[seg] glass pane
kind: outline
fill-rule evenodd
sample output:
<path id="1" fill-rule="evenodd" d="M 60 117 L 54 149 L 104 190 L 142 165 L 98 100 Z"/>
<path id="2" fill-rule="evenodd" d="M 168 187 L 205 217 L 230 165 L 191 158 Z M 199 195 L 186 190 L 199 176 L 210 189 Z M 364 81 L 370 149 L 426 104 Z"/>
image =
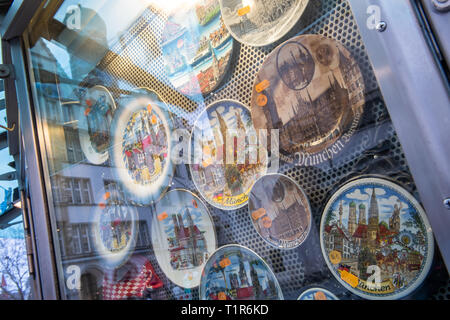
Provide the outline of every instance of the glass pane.
<path id="1" fill-rule="evenodd" d="M 349 299 L 375 298 L 430 298 L 447 278 L 406 160 L 388 112 L 352 12 L 347 0 L 317 1 L 241 1 L 221 0 L 166 1 L 136 0 L 68 1 L 48 1 L 26 33 L 38 125 L 43 137 L 42 150 L 50 208 L 54 223 L 60 290 L 66 299 L 297 299 L 303 292 L 306 298 Z M 320 293 L 306 292 L 313 284 L 323 289 Z"/>

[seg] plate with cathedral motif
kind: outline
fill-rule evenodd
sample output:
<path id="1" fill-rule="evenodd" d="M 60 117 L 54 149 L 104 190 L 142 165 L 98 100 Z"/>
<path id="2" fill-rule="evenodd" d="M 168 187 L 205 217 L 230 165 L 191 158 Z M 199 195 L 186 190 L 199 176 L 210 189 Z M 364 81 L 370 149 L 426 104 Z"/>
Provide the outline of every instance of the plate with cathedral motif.
<path id="1" fill-rule="evenodd" d="M 248 205 L 250 218 L 256 230 L 261 237 L 271 245 L 277 248 L 286 249 L 291 249 L 300 246 L 308 236 L 311 228 L 311 223 L 312 217 L 309 202 L 305 193 L 294 180 L 284 175 L 278 174 L 267 174 L 256 181 L 250 193 Z"/>
<path id="2" fill-rule="evenodd" d="M 116 106 L 112 96 L 108 89 L 100 85 L 96 85 L 86 90 L 86 94 L 81 101 L 80 106 L 80 111 L 78 125 L 79 138 L 82 151 L 87 159 L 94 164 L 101 164 L 108 160 L 109 156 L 110 138 L 110 128 L 113 116 Z"/>
<path id="3" fill-rule="evenodd" d="M 187 5 L 170 14 L 163 30 L 161 47 L 166 73 L 171 84 L 181 93 L 191 96 L 201 94 L 206 95 L 218 87 L 223 79 L 229 67 L 233 50 L 233 39 L 224 24 L 220 11 L 219 0 L 196 0 L 192 2 L 187 2 Z"/>
<path id="4" fill-rule="evenodd" d="M 357 62 L 342 44 L 332 39 L 319 35 L 300 35 L 281 44 L 267 56 L 255 79 L 251 101 L 251 111 L 255 129 L 279 130 L 280 157 L 284 162 L 293 163 L 299 166 L 314 166 L 326 163 L 339 155 L 348 143 L 359 124 L 365 104 L 365 89 L 364 80 Z"/>
<path id="5" fill-rule="evenodd" d="M 122 99 L 121 107 L 117 111 L 112 126 L 113 141 L 111 150 L 114 169 L 124 188 L 134 202 L 144 204 L 160 199 L 164 191 L 168 188 L 172 178 L 174 169 L 170 159 L 171 145 L 170 134 L 172 127 L 167 105 L 160 98 L 156 92 L 141 87 Z"/>
<path id="6" fill-rule="evenodd" d="M 226 245 L 218 249 L 208 260 L 203 270 L 200 285 L 200 300 L 283 300 L 283 294 L 278 282 L 273 272 L 264 260 L 254 252 L 244 246 L 234 245 Z"/>
<path id="7" fill-rule="evenodd" d="M 206 206 L 199 198 L 189 191 L 180 189 L 170 190 L 156 205 L 156 209 L 152 219 L 152 244 L 153 250 L 159 265 L 168 278 L 178 286 L 185 288 L 193 288 L 198 286 L 200 282 L 201 272 L 208 258 L 213 254 L 217 247 L 217 241 L 213 221 Z"/>
<path id="8" fill-rule="evenodd" d="M 201 196 L 210 204 L 220 209 L 229 210 L 237 209 L 246 205 L 250 191 L 255 181 L 267 172 L 267 148 L 258 143 L 258 137 L 253 127 L 251 116 L 247 107 L 237 101 L 231 100 L 220 100 L 213 103 L 204 110 L 197 119 L 192 130 L 190 148 L 191 159 L 190 168 L 192 179 Z"/>
<path id="9" fill-rule="evenodd" d="M 322 218 L 320 230 L 321 249 L 327 264 L 333 274 L 341 284 L 356 295 L 369 299 L 399 299 L 410 294 L 422 283 L 429 271 L 433 259 L 434 249 L 434 242 L 431 228 L 424 211 L 416 199 L 402 187 L 388 180 L 379 178 L 360 178 L 347 183 L 338 190 L 327 203 Z"/>
<path id="10" fill-rule="evenodd" d="M 334 294 L 327 290 L 323 288 L 310 288 L 301 293 L 297 300 L 339 300 Z"/>
<path id="11" fill-rule="evenodd" d="M 280 39 L 293 28 L 304 12 L 310 0 L 220 0 L 221 10 L 226 26 L 235 39 L 242 43 L 252 46 L 266 46 Z"/>
<path id="12" fill-rule="evenodd" d="M 104 191 L 96 197 L 97 204 L 95 209 L 95 213 L 92 225 L 93 242 L 96 250 L 105 263 L 108 268 L 117 268 L 127 261 L 135 246 L 137 235 L 137 208 L 129 204 L 118 191 Z"/>

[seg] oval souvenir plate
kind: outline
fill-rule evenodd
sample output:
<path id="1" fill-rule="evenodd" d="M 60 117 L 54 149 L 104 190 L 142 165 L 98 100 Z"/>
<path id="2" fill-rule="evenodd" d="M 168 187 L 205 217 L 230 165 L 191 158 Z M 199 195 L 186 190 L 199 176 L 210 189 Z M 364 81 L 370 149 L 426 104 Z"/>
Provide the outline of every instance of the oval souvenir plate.
<path id="1" fill-rule="evenodd" d="M 279 129 L 280 155 L 282 160 L 302 166 L 312 166 L 325 163 L 339 154 L 348 142 L 359 124 L 365 103 L 364 90 L 364 81 L 358 65 L 345 47 L 335 40 L 318 35 L 301 35 L 285 42 L 276 48 L 266 59 L 255 80 L 252 93 L 251 106 L 252 118 L 256 129 Z"/>
<path id="2" fill-rule="evenodd" d="M 254 182 L 261 176 L 265 174 L 267 169 L 267 153 L 266 148 L 258 148 L 256 141 L 256 132 L 253 127 L 249 110 L 239 102 L 231 100 L 221 100 L 215 102 L 206 108 L 200 115 L 195 124 L 192 132 L 190 145 L 192 158 L 190 165 L 191 176 L 197 189 L 205 200 L 215 207 L 226 210 L 238 209 L 246 204 L 248 200 L 248 195 Z M 225 143 L 229 138 L 232 143 Z"/>
<path id="3" fill-rule="evenodd" d="M 162 35 L 162 52 L 168 79 L 177 90 L 186 95 L 207 94 L 219 86 L 225 75 L 230 64 L 233 47 L 233 39 L 224 24 L 220 11 L 219 0 L 197 0 L 193 3 L 189 2 L 186 6 L 169 16 Z"/>
<path id="4" fill-rule="evenodd" d="M 94 239 L 94 243 L 96 250 L 103 259 L 107 266 L 111 268 L 116 268 L 122 265 L 128 258 L 134 249 L 137 236 L 137 209 L 129 204 L 122 198 L 118 192 L 103 192 L 97 198 L 97 204 L 92 228 Z"/>
<path id="5" fill-rule="evenodd" d="M 339 300 L 334 294 L 327 290 L 322 288 L 310 288 L 301 293 L 299 297 L 298 296 L 298 300 Z"/>
<path id="6" fill-rule="evenodd" d="M 269 174 L 262 177 L 256 181 L 249 195 L 249 212 L 253 225 L 258 233 L 263 239 L 276 248 L 289 249 L 295 248 L 301 245 L 307 237 L 311 228 L 311 221 L 312 217 L 309 202 L 305 194 L 295 181 L 285 175 L 277 174 Z"/>
<path id="7" fill-rule="evenodd" d="M 152 246 L 159 265 L 168 278 L 177 285 L 184 288 L 193 288 L 199 286 L 202 269 L 210 255 L 216 250 L 217 244 L 213 221 L 204 203 L 197 196 L 186 190 L 176 189 L 167 193 L 156 205 L 156 213 L 153 217 L 152 226 Z"/>
<path id="8" fill-rule="evenodd" d="M 278 40 L 288 33 L 297 22 L 302 15 L 310 0 L 220 0 L 221 10 L 224 21 L 228 29 L 235 39 L 242 43 L 253 46 L 263 46 L 268 45 Z"/>
<path id="9" fill-rule="evenodd" d="M 209 259 L 204 267 L 200 284 L 200 300 L 283 300 L 283 295 L 277 279 L 270 268 L 256 253 L 245 247 L 238 245 L 227 245 L 218 249 Z"/>
<path id="10" fill-rule="evenodd" d="M 120 180 L 131 199 L 138 203 L 148 204 L 161 198 L 163 193 L 168 187 L 173 176 L 174 169 L 170 160 L 171 145 L 170 134 L 172 126 L 168 112 L 167 106 L 154 91 L 141 88 L 124 99 L 122 106 L 117 112 L 112 125 L 112 133 L 113 137 L 112 152 L 113 165 Z"/>
<path id="11" fill-rule="evenodd" d="M 112 96 L 108 90 L 102 86 L 97 85 L 88 89 L 81 102 L 81 107 L 78 124 L 79 137 L 81 148 L 88 161 L 94 164 L 101 164 L 108 160 L 110 143 L 110 128 L 116 106 Z"/>
<path id="12" fill-rule="evenodd" d="M 320 237 L 322 252 L 329 268 L 337 280 L 353 293 L 367 299 L 399 299 L 409 294 L 419 286 L 429 271 L 433 257 L 434 245 L 432 232 L 424 211 L 414 197 L 401 187 L 387 180 L 378 178 L 360 178 L 344 185 L 333 195 L 326 205 L 322 218 L 320 230 Z"/>

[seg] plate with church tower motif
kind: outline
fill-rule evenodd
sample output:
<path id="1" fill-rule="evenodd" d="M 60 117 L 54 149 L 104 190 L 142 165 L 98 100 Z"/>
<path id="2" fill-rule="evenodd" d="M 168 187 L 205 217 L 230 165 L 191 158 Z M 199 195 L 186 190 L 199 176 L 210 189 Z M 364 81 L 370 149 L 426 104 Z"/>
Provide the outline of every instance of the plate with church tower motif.
<path id="1" fill-rule="evenodd" d="M 218 249 L 208 260 L 203 270 L 200 285 L 200 300 L 283 300 L 283 295 L 277 279 L 272 271 L 265 261 L 254 252 L 244 246 L 234 245 L 226 245 Z"/>
<path id="2" fill-rule="evenodd" d="M 102 86 L 97 85 L 86 90 L 86 94 L 81 101 L 81 113 L 79 118 L 78 127 L 79 136 L 81 149 L 88 160 L 94 164 L 101 164 L 108 160 L 110 143 L 110 127 L 116 106 L 112 96 L 108 89 Z"/>
<path id="3" fill-rule="evenodd" d="M 157 260 L 161 268 L 168 278 L 177 285 L 184 288 L 193 288 L 198 286 L 200 282 L 201 272 L 207 260 L 217 248 L 217 241 L 213 221 L 206 206 L 199 198 L 189 191 L 180 189 L 176 189 L 168 192 L 156 205 L 156 211 L 153 216 L 152 227 L 152 246 Z"/>
<path id="4" fill-rule="evenodd" d="M 112 268 L 117 268 L 126 262 L 130 255 L 134 251 L 137 235 L 137 223 L 138 217 L 137 208 L 129 204 L 123 196 L 123 195 L 116 191 L 110 191 L 106 192 L 103 190 L 96 198 L 97 205 L 95 209 L 95 214 L 92 225 L 93 242 L 96 250 L 103 259 L 107 267 Z"/>
<path id="5" fill-rule="evenodd" d="M 191 159 L 190 168 L 192 179 L 197 189 L 205 200 L 215 207 L 226 210 L 231 210 L 243 207 L 247 202 L 250 191 L 255 181 L 267 172 L 267 148 L 258 142 L 258 137 L 252 123 L 250 112 L 247 107 L 237 101 L 231 100 L 220 100 L 213 103 L 204 110 L 196 121 L 192 130 L 190 148 Z"/>
<path id="6" fill-rule="evenodd" d="M 139 88 L 124 97 L 113 121 L 112 132 L 113 141 L 111 150 L 114 169 L 130 199 L 137 203 L 146 204 L 160 199 L 163 193 L 168 187 L 172 178 L 174 169 L 170 159 L 171 145 L 170 134 L 172 125 L 167 105 L 160 98 L 156 92 L 145 88 Z"/>
<path id="7" fill-rule="evenodd" d="M 253 46 L 266 46 L 278 40 L 291 30 L 300 18 L 308 5 L 309 0 L 220 0 L 222 15 L 228 29 L 235 39 L 242 43 Z"/>
<path id="8" fill-rule="evenodd" d="M 288 163 L 294 163 L 300 166 L 313 166 L 328 162 L 341 153 L 359 124 L 365 104 L 364 81 L 359 66 L 348 50 L 337 41 L 320 35 L 301 35 L 288 40 L 276 48 L 266 59 L 257 75 L 254 83 L 251 101 L 251 111 L 255 129 L 279 129 L 280 159 Z"/>
<path id="9" fill-rule="evenodd" d="M 295 181 L 285 175 L 277 174 L 268 174 L 256 181 L 250 193 L 248 206 L 251 220 L 256 230 L 260 236 L 270 244 L 276 248 L 289 249 L 295 248 L 301 245 L 307 237 L 311 228 L 311 223 L 312 217 L 309 202 L 305 194 Z"/>
<path id="10" fill-rule="evenodd" d="M 233 48 L 233 38 L 225 26 L 220 10 L 219 0 L 195 0 L 194 2 L 188 1 L 183 8 L 178 8 L 176 12 L 170 13 L 162 34 L 162 41 L 161 48 L 167 76 L 171 84 L 181 93 L 191 96 L 199 94 L 206 95 L 218 87 L 223 79 L 230 65 Z"/>
<path id="11" fill-rule="evenodd" d="M 434 252 L 434 243 L 432 231 L 424 211 L 416 199 L 404 189 L 398 185 L 385 179 L 377 178 L 360 178 L 347 183 L 338 190 L 327 203 L 322 218 L 320 230 L 320 237 L 322 252 L 328 266 L 335 277 L 350 291 L 364 298 L 371 299 L 399 299 L 412 293 L 422 282 L 430 270 Z"/>

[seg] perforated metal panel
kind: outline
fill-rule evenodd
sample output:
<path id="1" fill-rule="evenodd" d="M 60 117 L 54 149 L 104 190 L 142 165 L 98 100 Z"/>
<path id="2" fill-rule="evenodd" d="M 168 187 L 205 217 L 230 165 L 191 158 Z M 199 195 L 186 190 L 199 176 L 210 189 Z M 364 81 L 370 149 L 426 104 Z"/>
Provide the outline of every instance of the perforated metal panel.
<path id="1" fill-rule="evenodd" d="M 200 112 L 209 104 L 220 99 L 236 99 L 249 107 L 254 79 L 266 56 L 279 44 L 296 35 L 307 34 L 318 34 L 335 39 L 345 45 L 356 59 L 364 77 L 366 89 L 366 102 L 364 114 L 359 127 L 350 143 L 337 159 L 317 167 L 298 167 L 281 163 L 279 171 L 293 178 L 305 191 L 312 207 L 315 224 L 306 242 L 294 250 L 281 250 L 270 247 L 255 231 L 249 217 L 247 208 L 225 212 L 207 205 L 214 219 L 219 245 L 238 243 L 255 251 L 271 266 L 281 286 L 285 299 L 296 299 L 305 287 L 313 285 L 324 285 L 340 298 L 356 298 L 337 283 L 327 269 L 320 249 L 318 228 L 323 208 L 335 189 L 343 182 L 353 177 L 365 174 L 381 174 L 399 182 L 417 197 L 416 191 L 405 158 L 386 109 L 354 18 L 346 0 L 325 1 L 311 1 L 302 18 L 289 34 L 275 44 L 261 48 L 254 48 L 235 42 L 231 65 L 229 71 L 220 87 L 206 97 L 187 98 L 174 90 L 165 73 L 160 44 L 166 16 L 150 8 L 145 11 L 143 15 L 105 58 L 98 67 L 108 75 L 108 85 L 119 105 L 121 94 L 136 87 L 149 87 L 160 94 L 176 117 L 176 126 L 190 129 Z M 185 188 L 197 193 L 190 177 L 188 168 L 184 165 L 177 167 L 173 188 Z M 174 285 L 167 279 L 154 258 L 150 257 L 157 273 L 164 282 L 164 288 L 153 295 L 154 299 L 173 299 L 172 290 Z M 198 299 L 198 290 L 191 290 L 192 298 Z"/>

